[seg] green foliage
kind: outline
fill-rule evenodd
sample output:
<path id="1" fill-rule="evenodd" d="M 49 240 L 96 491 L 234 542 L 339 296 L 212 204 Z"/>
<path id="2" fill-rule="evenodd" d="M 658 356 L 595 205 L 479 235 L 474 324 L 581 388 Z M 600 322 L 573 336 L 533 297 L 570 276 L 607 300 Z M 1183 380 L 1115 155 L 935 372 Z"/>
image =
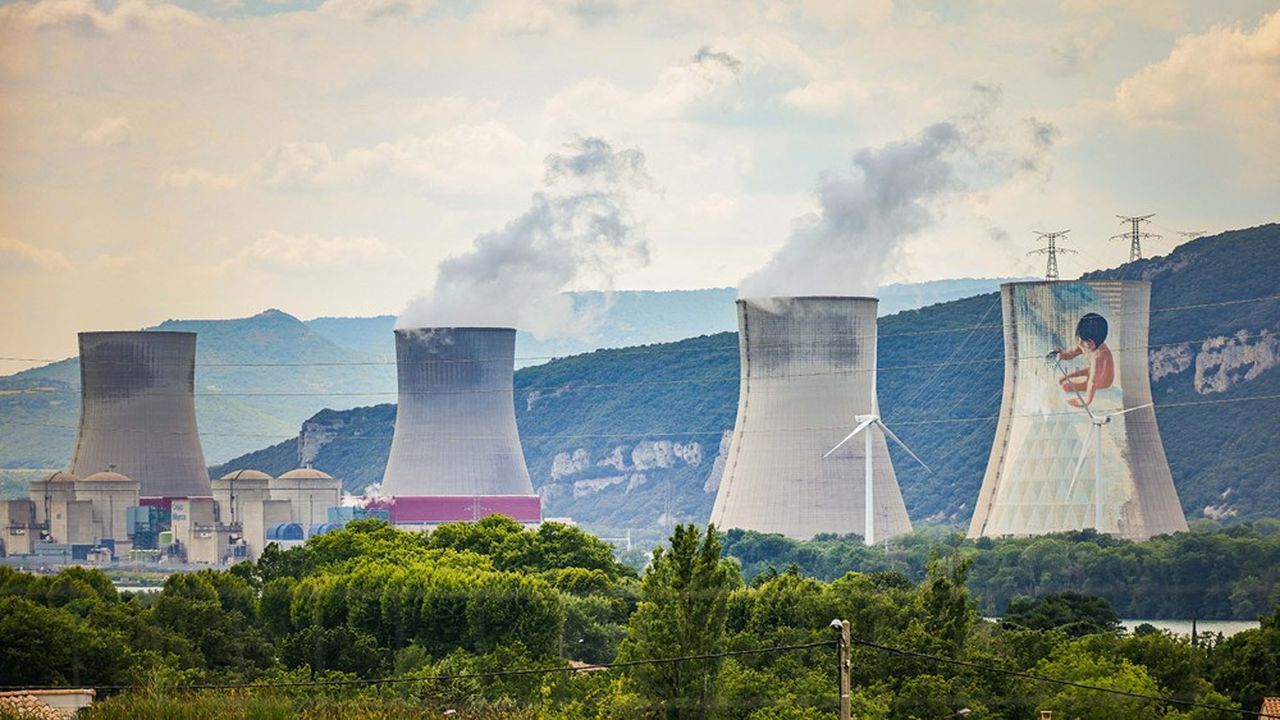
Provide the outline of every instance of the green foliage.
<path id="1" fill-rule="evenodd" d="M 1280 688 L 1280 605 L 1261 626 L 1220 643 L 1198 643 L 1150 628 L 1128 635 L 1114 631 L 1105 601 L 1074 593 L 1014 602 L 1008 624 L 981 621 L 967 589 L 978 553 L 1031 552 L 1031 560 L 1046 565 L 1073 551 L 1038 540 L 1023 545 L 936 543 L 917 580 L 893 569 L 846 573 L 831 582 L 804 575 L 800 565 L 761 572 L 744 586 L 735 560 L 724 558 L 718 532 L 681 524 L 638 580 L 602 552 L 599 540 L 557 526 L 535 532 L 499 518 L 469 526 L 447 526 L 440 535 L 404 532 L 378 522 L 357 523 L 241 569 L 174 574 L 148 604 L 113 590 L 98 571 L 74 569 L 47 578 L 0 568 L 0 684 L 129 684 L 138 688 L 101 700 L 87 717 L 261 717 L 352 718 L 442 717 L 446 708 L 470 718 L 626 719 L 653 717 L 725 719 L 833 718 L 836 678 L 831 618 L 849 619 L 854 637 L 905 652 L 854 644 L 852 701 L 856 717 L 933 720 L 969 707 L 969 719 L 1031 717 L 1040 708 L 1068 718 L 1210 720 L 1223 714 L 1180 706 L 1172 700 L 1248 708 Z M 1158 702 L 990 672 L 984 666 L 1016 670 L 1129 693 L 1170 698 Z M 193 692 L 181 688 L 198 683 L 255 683 L 259 689 Z M 569 662 L 608 663 L 617 660 L 624 666 L 571 674 Z M 763 536 L 753 547 L 779 553 L 791 548 Z M 1098 541 L 1099 548 L 1123 548 L 1126 543 Z M 1080 635 L 1085 625 L 1105 631 Z M 712 653 L 716 658 L 673 660 Z"/>
<path id="2" fill-rule="evenodd" d="M 675 527 L 669 551 L 658 547 L 642 580 L 641 601 L 630 619 L 627 638 L 620 652 L 622 659 L 680 657 L 715 653 L 721 649 L 730 593 L 742 583 L 735 566 L 722 559 L 718 532 L 711 525 L 704 536 L 693 524 Z M 716 658 L 638 666 L 632 674 L 642 695 L 652 700 L 652 714 L 667 718 L 702 718 L 714 703 L 720 662 Z"/>
<path id="3" fill-rule="evenodd" d="M 867 548 L 858 536 L 823 536 L 805 541 L 735 529 L 725 533 L 725 553 L 739 560 L 749 580 L 791 565 L 819 579 L 831 581 L 851 570 L 861 572 L 901 571 L 912 582 L 924 582 L 932 557 L 960 556 L 970 560 L 965 582 L 983 614 L 998 615 L 1018 596 L 1034 597 L 1074 590 L 1107 599 L 1121 617 L 1253 619 L 1280 603 L 1280 534 L 1275 523 L 1258 522 L 1130 542 L 1088 531 L 1030 538 L 965 540 L 960 534 L 927 527 L 894 539 L 889 547 Z"/>
<path id="4" fill-rule="evenodd" d="M 1034 598 L 1018 597 L 1011 601 L 1003 619 L 1006 625 L 1042 630 L 1060 630 L 1072 638 L 1097 633 L 1116 633 L 1120 627 L 1119 618 L 1107 600 L 1071 591 Z"/>

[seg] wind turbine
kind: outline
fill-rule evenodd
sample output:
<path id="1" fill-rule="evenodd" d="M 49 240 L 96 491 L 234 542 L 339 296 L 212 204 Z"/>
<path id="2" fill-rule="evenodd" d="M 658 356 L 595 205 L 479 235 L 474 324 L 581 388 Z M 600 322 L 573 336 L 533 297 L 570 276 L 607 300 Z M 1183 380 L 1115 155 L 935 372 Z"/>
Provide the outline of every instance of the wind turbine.
<path id="1" fill-rule="evenodd" d="M 896 443 L 931 474 L 931 469 L 902 441 L 882 422 L 878 414 L 855 415 L 858 424 L 850 433 L 823 456 L 828 457 L 859 433 L 863 433 L 864 439 L 865 480 L 864 499 L 864 545 L 875 545 L 874 526 L 874 505 L 872 445 L 872 426 L 878 427 L 885 435 Z"/>
<path id="2" fill-rule="evenodd" d="M 1089 404 L 1085 403 L 1083 396 L 1077 388 L 1075 394 L 1082 408 L 1088 415 L 1091 425 L 1082 446 L 1066 495 L 1069 500 L 1076 485 L 1082 468 L 1088 454 L 1091 439 L 1093 440 L 1095 461 L 1094 462 L 1094 530 L 1102 532 L 1102 478 L 1101 467 L 1102 445 L 1102 428 L 1110 423 L 1113 418 L 1138 410 L 1154 406 L 1153 402 L 1121 410 L 1099 415 L 1094 414 Z M 1045 358 L 1053 361 L 1063 378 L 1069 377 L 1062 365 L 1059 352 L 1055 350 L 1049 353 Z"/>
<path id="3" fill-rule="evenodd" d="M 1102 516 L 1103 512 L 1101 459 L 1102 453 L 1102 428 L 1110 423 L 1113 418 L 1138 410 L 1154 406 L 1153 402 L 1105 414 L 1095 415 L 1087 405 L 1083 407 L 1088 413 L 1091 425 L 1081 449 L 1067 492 L 1068 500 L 1077 483 L 1081 470 L 1089 451 L 1090 439 L 1093 439 L 1095 448 L 1094 457 L 1094 529 L 1102 533 Z"/>

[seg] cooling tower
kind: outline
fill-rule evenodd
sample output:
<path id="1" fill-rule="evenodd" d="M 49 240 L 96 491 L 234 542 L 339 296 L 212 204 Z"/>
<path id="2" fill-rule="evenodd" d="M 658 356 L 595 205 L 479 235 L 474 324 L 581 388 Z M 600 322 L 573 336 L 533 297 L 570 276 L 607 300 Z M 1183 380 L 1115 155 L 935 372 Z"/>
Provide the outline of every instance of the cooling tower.
<path id="1" fill-rule="evenodd" d="M 140 497 L 210 497 L 211 487 L 197 429 L 194 400 L 195 333 L 178 332 L 90 332 L 79 334 L 82 393 L 79 431 L 71 473 L 83 478 L 108 469 L 138 481 Z"/>
<path id="2" fill-rule="evenodd" d="M 508 328 L 422 328 L 395 330 L 398 382 L 398 406 L 392 445 L 381 488 L 382 496 L 429 498 L 493 496 L 535 496 L 518 435 L 514 411 L 513 384 L 515 330 Z"/>
<path id="3" fill-rule="evenodd" d="M 848 442 L 828 458 L 822 456 L 858 425 L 855 416 L 875 413 L 876 298 L 829 297 L 796 297 L 738 300 L 740 360 L 740 392 L 736 422 L 711 521 L 723 529 L 735 527 L 803 539 L 822 533 L 864 533 L 865 442 Z M 911 531 L 911 525 L 899 490 L 883 433 L 877 427 L 868 427 L 872 434 L 873 524 L 877 540 Z"/>
<path id="4" fill-rule="evenodd" d="M 1133 281 L 1013 282 L 1001 287 L 1005 343 L 1004 392 L 994 443 L 968 536 L 1026 536 L 1096 527 L 1101 532 L 1136 540 L 1187 529 L 1159 435 L 1149 382 L 1148 349 L 1149 283 Z"/>

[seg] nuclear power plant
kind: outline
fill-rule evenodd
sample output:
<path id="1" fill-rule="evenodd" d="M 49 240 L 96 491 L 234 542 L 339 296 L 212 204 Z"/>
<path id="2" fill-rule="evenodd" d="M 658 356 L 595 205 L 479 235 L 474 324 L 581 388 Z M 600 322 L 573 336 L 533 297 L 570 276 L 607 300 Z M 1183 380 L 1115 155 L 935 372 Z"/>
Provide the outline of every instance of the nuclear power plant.
<path id="1" fill-rule="evenodd" d="M 888 452 L 875 394 L 877 299 L 851 297 L 782 297 L 738 300 L 740 367 L 739 405 L 727 459 L 710 521 L 722 529 L 739 528 L 806 539 L 821 533 L 853 533 L 880 540 L 912 530 Z M 872 489 L 870 505 L 866 501 L 868 488 Z M 851 440 L 831 452 L 844 439 Z"/>
<path id="2" fill-rule="evenodd" d="M 968 535 L 975 537 L 1025 536 L 1093 528 L 1100 532 L 1134 540 L 1188 530 L 1165 456 L 1152 403 L 1148 365 L 1148 328 L 1150 283 L 1136 281 L 1012 282 L 1001 287 L 1005 349 L 1003 397 L 994 442 Z"/>
<path id="3" fill-rule="evenodd" d="M 29 484 L 29 499 L 0 501 L 0 556 L 28 556 L 38 563 L 123 561 L 207 565 L 256 558 L 269 542 L 296 543 L 355 515 L 353 508 L 340 508 L 341 482 L 311 468 L 299 468 L 275 478 L 253 470 L 236 471 L 210 483 L 198 434 L 194 399 L 196 334 L 177 332 L 91 332 L 80 334 L 81 411 L 75 455 L 70 472 L 53 472 Z"/>
<path id="4" fill-rule="evenodd" d="M 528 473 L 515 420 L 513 381 L 516 331 L 511 328 L 468 327 L 397 329 L 395 333 L 398 387 L 398 404 L 392 444 L 378 498 L 368 506 L 387 510 L 396 524 L 428 526 L 444 522 L 478 519 L 490 514 L 504 514 L 527 524 L 541 521 L 541 505 Z"/>
<path id="5" fill-rule="evenodd" d="M 210 496 L 210 481 L 197 429 L 194 399 L 196 334 L 184 332 L 87 332 L 79 334 L 81 389 L 81 407 L 79 427 L 71 474 L 83 478 L 105 471 L 115 472 L 138 481 L 140 497 L 155 498 Z"/>

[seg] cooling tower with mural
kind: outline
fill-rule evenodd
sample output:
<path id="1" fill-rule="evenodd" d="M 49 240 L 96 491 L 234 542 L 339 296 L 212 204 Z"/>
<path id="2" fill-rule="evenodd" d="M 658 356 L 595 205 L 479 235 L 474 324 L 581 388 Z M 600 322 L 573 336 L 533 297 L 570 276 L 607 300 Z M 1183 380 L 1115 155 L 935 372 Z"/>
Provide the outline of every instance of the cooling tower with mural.
<path id="1" fill-rule="evenodd" d="M 1100 532 L 1136 540 L 1187 529 L 1161 441 L 1151 394 L 1148 364 L 1149 283 L 1136 281 L 1012 282 L 1001 287 L 1005 343 L 1004 392 L 994 443 L 969 531 L 969 537 L 1026 536 L 1093 528 Z"/>
<path id="2" fill-rule="evenodd" d="M 395 331 L 398 383 L 398 405 L 391 449 L 380 490 L 395 522 L 424 523 L 474 519 L 498 512 L 529 523 L 540 519 L 540 501 L 532 488 L 516 426 L 513 387 L 515 329 L 508 328 L 471 327 L 399 329 Z"/>
<path id="3" fill-rule="evenodd" d="M 183 332 L 87 332 L 79 334 L 79 360 L 81 376 L 81 413 L 71 474 L 82 478 L 110 470 L 140 482 L 139 496 L 151 498 L 211 497 L 211 485 L 198 434 L 194 400 L 196 334 Z"/>
<path id="4" fill-rule="evenodd" d="M 804 539 L 822 533 L 865 533 L 865 442 L 848 442 L 829 457 L 823 457 L 858 424 L 857 416 L 876 413 L 875 383 L 877 299 L 849 297 L 782 297 L 738 300 L 740 367 L 739 405 L 727 460 L 710 520 L 723 530 L 734 527 Z M 881 429 L 873 426 L 864 431 L 871 433 L 874 535 L 878 541 L 912 530 Z"/>

